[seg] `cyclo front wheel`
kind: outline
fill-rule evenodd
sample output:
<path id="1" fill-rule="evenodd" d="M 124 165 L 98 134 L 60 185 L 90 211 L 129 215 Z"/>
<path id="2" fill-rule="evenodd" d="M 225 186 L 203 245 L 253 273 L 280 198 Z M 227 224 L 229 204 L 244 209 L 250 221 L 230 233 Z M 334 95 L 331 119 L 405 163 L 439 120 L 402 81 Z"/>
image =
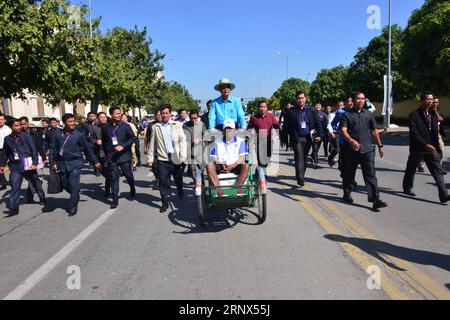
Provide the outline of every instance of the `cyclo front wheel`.
<path id="1" fill-rule="evenodd" d="M 198 214 L 199 222 L 201 226 L 205 226 L 206 222 L 205 215 L 206 217 L 206 206 L 205 195 L 203 191 L 202 194 L 199 196 L 197 196 L 197 200 Z"/>
<path id="2" fill-rule="evenodd" d="M 262 192 L 260 188 L 258 188 L 258 196 L 257 200 L 258 206 L 258 212 L 260 219 L 260 224 L 266 223 L 265 222 L 267 218 L 267 202 L 266 195 L 264 194 L 262 194 Z"/>

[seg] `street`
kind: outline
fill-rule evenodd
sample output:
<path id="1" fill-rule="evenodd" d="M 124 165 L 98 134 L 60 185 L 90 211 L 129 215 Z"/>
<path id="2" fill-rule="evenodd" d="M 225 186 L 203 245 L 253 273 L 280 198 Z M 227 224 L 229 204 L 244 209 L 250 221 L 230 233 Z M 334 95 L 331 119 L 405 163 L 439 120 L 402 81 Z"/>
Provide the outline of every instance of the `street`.
<path id="1" fill-rule="evenodd" d="M 121 182 L 122 197 L 118 210 L 109 210 L 110 202 L 103 198 L 103 178 L 97 178 L 86 167 L 82 176 L 82 193 L 78 216 L 69 219 L 64 209 L 68 202 L 69 194 L 49 195 L 47 208 L 43 214 L 39 205 L 21 205 L 20 215 L 12 218 L 0 217 L 0 297 L 11 299 L 83 299 L 163 299 L 174 300 L 189 299 L 276 300 L 280 299 L 371 300 L 398 299 L 450 299 L 450 207 L 440 205 L 436 185 L 428 172 L 416 176 L 415 199 L 402 195 L 402 181 L 408 155 L 407 138 L 383 136 L 386 152 L 384 159 L 376 158 L 378 180 L 382 199 L 390 205 L 377 214 L 370 209 L 360 169 L 357 176 L 358 188 L 354 195 L 355 205 L 343 204 L 341 182 L 337 168 L 330 169 L 322 157 L 322 168 L 318 170 L 308 169 L 306 188 L 298 189 L 295 184 L 292 152 L 281 152 L 280 171 L 269 179 L 268 218 L 265 224 L 258 224 L 257 209 L 241 210 L 232 217 L 224 211 L 208 211 L 208 225 L 203 228 L 198 225 L 195 199 L 190 178 L 185 177 L 185 200 L 178 200 L 173 188 L 174 205 L 167 214 L 160 214 L 159 192 L 151 190 L 153 176 L 147 167 L 141 167 L 135 174 L 138 195 L 133 203 L 129 199 L 129 186 Z M 368 269 L 376 275 L 380 272 L 380 288 L 369 278 Z M 450 171 L 450 148 L 446 147 L 445 170 Z M 7 192 L 3 196 L 2 211 L 6 209 Z M 74 273 L 79 270 L 79 277 L 72 283 Z"/>

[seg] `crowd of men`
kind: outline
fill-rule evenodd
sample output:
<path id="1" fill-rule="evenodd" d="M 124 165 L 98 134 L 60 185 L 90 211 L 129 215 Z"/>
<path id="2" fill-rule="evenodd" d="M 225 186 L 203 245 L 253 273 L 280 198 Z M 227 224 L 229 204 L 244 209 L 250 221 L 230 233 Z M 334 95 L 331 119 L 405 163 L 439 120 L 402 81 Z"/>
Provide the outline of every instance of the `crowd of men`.
<path id="1" fill-rule="evenodd" d="M 136 195 L 134 173 L 140 165 L 139 138 L 139 125 L 144 129 L 144 151 L 148 164 L 155 176 L 154 190 L 159 190 L 161 197 L 161 214 L 169 209 L 171 176 L 175 181 L 178 197 L 184 199 L 183 175 L 186 170 L 195 183 L 198 172 L 204 172 L 213 186 L 220 186 L 219 175 L 225 173 L 236 174 L 238 186 L 245 184 L 250 168 L 246 160 L 249 150 L 248 142 L 237 135 L 238 130 L 249 130 L 256 132 L 258 165 L 264 168 L 269 165 L 273 147 L 272 142 L 274 130 L 280 132 L 281 146 L 294 152 L 295 162 L 295 179 L 300 188 L 304 187 L 308 160 L 310 158 L 314 169 L 319 169 L 319 151 L 322 144 L 330 167 L 338 165 L 343 182 L 343 202 L 353 203 L 352 193 L 356 186 L 355 177 L 356 171 L 360 165 L 368 193 L 368 200 L 377 211 L 389 205 L 380 198 L 375 166 L 376 148 L 380 157 L 384 157 L 384 149 L 373 114 L 374 108 L 362 92 L 358 92 L 344 101 L 339 102 L 334 113 L 331 107 L 322 108 L 320 102 L 310 107 L 306 93 L 302 92 L 296 94 L 294 103 L 287 106 L 278 120 L 270 110 L 268 101 L 259 101 L 259 111 L 247 122 L 241 100 L 230 95 L 235 86 L 229 79 L 222 79 L 214 88 L 221 93 L 218 98 L 207 103 L 208 108 L 201 118 L 197 111 L 179 110 L 177 119 L 173 119 L 172 106 L 165 104 L 155 111 L 153 122 L 146 119 L 136 127 L 118 106 L 109 109 L 110 119 L 104 111 L 97 114 L 89 113 L 85 122 L 78 125 L 74 114 L 67 114 L 62 117 L 63 126 L 55 119 L 44 120 L 41 131 L 30 132 L 28 118 L 11 119 L 6 123 L 5 115 L 0 115 L 0 190 L 7 190 L 8 183 L 4 174 L 8 166 L 11 190 L 7 203 L 9 217 L 18 215 L 23 178 L 28 181 L 27 202 L 32 204 L 34 194 L 38 195 L 40 205 L 46 206 L 47 202 L 37 170 L 48 166 L 51 177 L 60 184 L 59 191 L 65 190 L 71 195 L 67 211 L 70 217 L 77 215 L 80 196 L 80 186 L 81 172 L 87 160 L 97 177 L 104 176 L 105 197 L 111 200 L 111 210 L 119 207 L 119 183 L 121 175 L 125 177 L 130 187 L 129 197 L 132 201 Z M 403 184 L 404 194 L 414 197 L 414 176 L 421 163 L 426 163 L 438 186 L 440 202 L 447 205 L 449 198 L 444 179 L 445 171 L 442 166 L 444 148 L 443 143 L 442 117 L 438 108 L 439 101 L 428 91 L 421 95 L 419 108 L 410 115 L 410 154 Z M 218 133 L 222 136 L 213 143 L 205 161 L 203 145 L 204 136 L 208 131 Z"/>

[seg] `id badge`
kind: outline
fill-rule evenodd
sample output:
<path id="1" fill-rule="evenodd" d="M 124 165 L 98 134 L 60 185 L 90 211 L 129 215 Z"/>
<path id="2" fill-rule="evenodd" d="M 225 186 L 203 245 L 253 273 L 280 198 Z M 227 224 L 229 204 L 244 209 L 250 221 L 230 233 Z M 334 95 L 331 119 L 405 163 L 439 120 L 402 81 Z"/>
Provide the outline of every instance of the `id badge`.
<path id="1" fill-rule="evenodd" d="M 113 146 L 117 146 L 118 144 L 118 138 L 116 137 L 112 137 L 112 142 Z"/>
<path id="2" fill-rule="evenodd" d="M 19 154 L 16 152 L 14 154 L 14 160 L 18 161 L 19 160 L 20 160 Z"/>
<path id="3" fill-rule="evenodd" d="M 305 121 L 302 121 L 301 124 L 301 129 L 306 129 L 307 125 Z"/>

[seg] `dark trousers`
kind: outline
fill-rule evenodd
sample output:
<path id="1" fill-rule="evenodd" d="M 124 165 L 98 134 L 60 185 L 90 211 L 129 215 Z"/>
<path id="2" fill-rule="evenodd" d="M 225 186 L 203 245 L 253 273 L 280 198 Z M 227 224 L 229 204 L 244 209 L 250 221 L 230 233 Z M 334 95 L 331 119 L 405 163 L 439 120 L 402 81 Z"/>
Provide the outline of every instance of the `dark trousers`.
<path id="1" fill-rule="evenodd" d="M 105 179 L 105 191 L 106 193 L 110 193 L 111 191 L 111 174 L 109 168 L 105 166 L 106 162 L 105 159 L 101 159 L 100 162 L 102 166 L 102 168 L 100 171 L 102 175 Z"/>
<path id="2" fill-rule="evenodd" d="M 328 157 L 329 153 L 329 138 L 326 134 L 323 138 L 324 155 L 326 157 Z M 320 150 L 320 147 L 319 148 Z"/>
<path id="3" fill-rule="evenodd" d="M 81 189 L 80 184 L 81 168 L 75 169 L 69 172 L 63 171 L 65 172 L 60 172 L 61 184 L 65 191 L 70 194 L 69 209 L 74 210 L 78 208 L 78 204 L 80 199 L 80 193 Z"/>
<path id="4" fill-rule="evenodd" d="M 432 155 L 432 154 L 411 153 L 409 157 L 405 174 L 403 182 L 403 187 L 404 191 L 411 191 L 414 186 L 414 181 L 416 170 L 419 164 L 423 158 L 431 174 L 435 180 L 439 191 L 439 197 L 441 201 L 445 201 L 448 196 L 448 191 L 446 187 L 445 180 L 443 174 L 443 170 L 441 164 L 440 165 L 441 158 L 439 154 Z"/>
<path id="5" fill-rule="evenodd" d="M 142 162 L 141 164 L 141 158 L 140 145 L 140 141 L 139 138 L 137 143 L 135 143 L 135 149 L 137 160 L 137 166 L 141 166 Z"/>
<path id="6" fill-rule="evenodd" d="M 318 165 L 319 161 L 319 152 L 322 142 L 312 142 L 312 158 L 315 165 Z"/>
<path id="7" fill-rule="evenodd" d="M 378 188 L 378 182 L 376 177 L 375 162 L 375 149 L 367 153 L 362 153 L 354 151 L 350 146 L 344 145 L 341 151 L 342 163 L 343 183 L 344 195 L 349 196 L 353 191 L 356 172 L 358 165 L 361 165 L 362 172 L 366 186 L 368 190 L 368 202 L 374 203 L 380 199 Z"/>
<path id="8" fill-rule="evenodd" d="M 295 158 L 295 162 L 296 176 L 297 182 L 304 182 L 305 180 L 305 175 L 307 167 L 307 160 L 309 152 L 310 151 L 312 146 L 312 142 L 310 139 L 306 138 L 301 138 L 299 142 L 297 144 L 293 145 L 293 149 Z"/>
<path id="9" fill-rule="evenodd" d="M 178 192 L 182 191 L 183 187 L 183 178 L 182 176 L 184 168 L 186 168 L 181 165 L 176 165 L 172 162 L 158 161 L 159 184 L 161 199 L 163 203 L 168 203 L 168 196 L 170 184 L 170 177 L 172 176 L 176 184 Z"/>
<path id="10" fill-rule="evenodd" d="M 11 192 L 9 199 L 9 205 L 8 209 L 15 210 L 19 208 L 19 203 L 22 183 L 24 178 L 31 183 L 36 190 L 38 194 L 41 201 L 45 201 L 45 195 L 42 187 L 42 183 L 39 179 L 37 171 L 17 172 L 10 172 Z"/>
<path id="11" fill-rule="evenodd" d="M 111 189 L 114 203 L 118 203 L 119 197 L 120 169 L 121 169 L 127 181 L 130 186 L 130 190 L 135 190 L 134 177 L 131 167 L 131 162 L 127 162 L 120 164 L 113 162 L 108 162 L 108 166 L 111 174 L 110 173 L 111 181 L 110 179 L 111 185 Z"/>
<path id="12" fill-rule="evenodd" d="M 0 187 L 6 187 L 8 183 L 7 182 L 5 175 L 2 172 L 0 175 Z M 6 155 L 3 149 L 0 149 L 0 161 L 3 162 L 5 161 L 6 157 Z"/>
<path id="13" fill-rule="evenodd" d="M 330 139 L 330 143 L 331 147 L 330 146 L 331 152 L 329 156 L 330 159 L 334 159 L 340 152 L 340 147 L 338 139 L 338 137 L 336 134 L 336 139 Z"/>

